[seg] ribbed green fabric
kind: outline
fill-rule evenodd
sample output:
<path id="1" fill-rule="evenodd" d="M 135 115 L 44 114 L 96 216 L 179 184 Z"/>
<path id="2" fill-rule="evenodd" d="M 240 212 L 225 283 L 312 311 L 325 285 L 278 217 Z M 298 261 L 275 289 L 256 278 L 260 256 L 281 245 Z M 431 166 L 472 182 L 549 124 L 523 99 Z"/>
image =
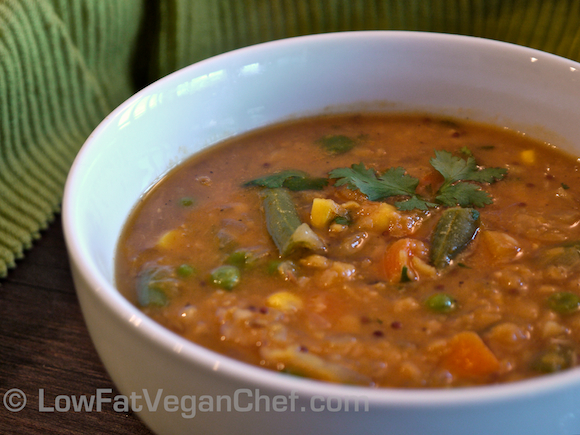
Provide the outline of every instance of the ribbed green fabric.
<path id="1" fill-rule="evenodd" d="M 555 53 L 576 60 L 580 58 L 580 2 L 576 0 L 162 0 L 157 2 L 156 11 L 160 27 L 156 37 L 155 52 L 150 54 L 157 75 L 150 77 L 150 81 L 198 60 L 236 48 L 271 40 L 307 34 L 352 30 L 412 30 L 464 34 L 511 42 Z"/>
<path id="2" fill-rule="evenodd" d="M 117 105 L 134 91 L 131 79 L 132 57 L 143 12 L 143 1 L 129 0 L 0 0 L 0 276 L 4 276 L 7 271 L 39 235 L 58 210 L 68 169 L 81 144 L 96 125 Z"/>
<path id="3" fill-rule="evenodd" d="M 137 89 L 177 69 L 204 58 L 240 47 L 276 39 L 323 32 L 382 29 L 431 31 L 479 36 L 521 44 L 551 52 L 580 61 L 580 1 L 576 0 L 0 0 L 0 277 L 4 276 L 58 211 L 66 175 L 76 153 L 93 128 L 115 107 Z"/>

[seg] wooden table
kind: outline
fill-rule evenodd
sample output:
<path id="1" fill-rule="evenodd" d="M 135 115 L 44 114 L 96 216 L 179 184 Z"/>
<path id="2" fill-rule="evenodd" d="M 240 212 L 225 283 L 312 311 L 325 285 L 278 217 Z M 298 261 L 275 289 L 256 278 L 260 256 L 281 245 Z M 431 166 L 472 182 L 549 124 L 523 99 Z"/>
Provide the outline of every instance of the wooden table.
<path id="1" fill-rule="evenodd" d="M 81 397 L 95 395 L 98 389 L 112 389 L 111 398 L 117 393 L 93 346 L 84 323 L 73 285 L 59 215 L 32 248 L 5 279 L 0 280 L 0 435 L 17 434 L 130 434 L 135 435 L 152 434 L 134 414 L 118 412 L 104 403 L 101 411 L 56 411 L 55 398 L 60 395 Z M 21 403 L 17 388 L 27 397 L 25 408 L 18 412 L 9 412 L 4 402 L 13 407 Z M 39 399 L 44 396 L 43 408 L 55 411 L 40 411 L 41 405 Z M 59 400 L 60 409 L 66 409 L 66 400 Z"/>

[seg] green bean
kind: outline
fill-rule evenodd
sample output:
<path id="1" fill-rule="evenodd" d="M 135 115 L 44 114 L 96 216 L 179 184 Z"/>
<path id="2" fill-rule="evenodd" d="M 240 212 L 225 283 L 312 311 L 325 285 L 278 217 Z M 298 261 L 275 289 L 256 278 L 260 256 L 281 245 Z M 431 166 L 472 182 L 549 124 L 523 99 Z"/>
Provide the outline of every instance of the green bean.
<path id="1" fill-rule="evenodd" d="M 480 220 L 478 211 L 471 208 L 453 207 L 444 211 L 434 230 L 431 242 L 431 260 L 434 266 L 438 269 L 442 269 L 448 266 L 454 258 L 468 246 L 475 236 L 479 228 Z"/>
<path id="2" fill-rule="evenodd" d="M 288 255 L 297 248 L 306 248 L 314 250 L 319 250 L 324 249 L 324 244 L 322 241 L 306 223 L 302 223 L 299 217 L 289 192 L 283 188 L 276 188 L 274 189 L 266 189 L 263 194 L 263 203 L 268 231 L 282 256 Z"/>

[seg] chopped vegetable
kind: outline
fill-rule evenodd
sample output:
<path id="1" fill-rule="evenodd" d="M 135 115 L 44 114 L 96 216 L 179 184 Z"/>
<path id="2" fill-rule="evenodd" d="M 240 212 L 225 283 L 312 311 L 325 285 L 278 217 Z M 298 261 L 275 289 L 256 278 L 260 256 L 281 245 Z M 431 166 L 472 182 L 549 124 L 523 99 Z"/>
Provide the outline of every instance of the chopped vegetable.
<path id="1" fill-rule="evenodd" d="M 231 265 L 238 267 L 240 270 L 254 266 L 255 264 L 259 262 L 260 258 L 263 258 L 265 254 L 254 250 L 241 249 L 233 252 L 226 258 L 225 263 Z"/>
<path id="2" fill-rule="evenodd" d="M 176 272 L 180 277 L 186 278 L 191 276 L 196 272 L 194 268 L 191 265 L 187 264 L 181 264 L 181 265 L 177 267 Z"/>
<path id="3" fill-rule="evenodd" d="M 335 362 L 328 361 L 319 356 L 309 352 L 303 352 L 299 346 L 289 346 L 286 348 L 278 349 L 266 347 L 261 348 L 260 352 L 264 359 L 276 362 L 280 366 L 289 373 L 299 373 L 302 375 L 328 381 L 349 384 L 359 384 L 368 385 L 370 380 L 367 376 L 361 374 Z"/>
<path id="4" fill-rule="evenodd" d="M 511 236 L 504 232 L 487 230 L 481 231 L 479 236 L 481 241 L 482 246 L 486 249 L 492 259 L 497 263 L 507 262 L 515 258 L 521 250 L 517 241 Z"/>
<path id="5" fill-rule="evenodd" d="M 232 290 L 235 286 L 239 284 L 240 280 L 240 273 L 239 269 L 235 266 L 229 265 L 224 265 L 218 267 L 212 271 L 210 277 L 213 284 L 222 288 L 226 290 Z"/>
<path id="6" fill-rule="evenodd" d="M 308 224 L 302 223 L 295 231 L 292 235 L 288 246 L 290 251 L 300 248 L 304 248 L 315 251 L 324 251 L 326 248 L 324 243 L 314 231 L 310 228 Z"/>
<path id="7" fill-rule="evenodd" d="M 337 216 L 332 222 L 339 225 L 349 225 L 351 224 L 351 220 L 347 217 L 343 216 Z"/>
<path id="8" fill-rule="evenodd" d="M 574 293 L 568 292 L 556 292 L 549 296 L 548 301 L 549 306 L 552 310 L 557 312 L 561 314 L 570 314 L 576 312 L 580 309 L 580 296 Z"/>
<path id="9" fill-rule="evenodd" d="M 520 158 L 523 163 L 527 165 L 531 165 L 535 163 L 536 161 L 536 154 L 534 150 L 525 150 L 520 153 Z"/>
<path id="10" fill-rule="evenodd" d="M 312 203 L 310 218 L 311 218 L 311 223 L 314 228 L 325 228 L 338 216 L 346 216 L 347 212 L 344 208 L 331 199 L 319 198 L 315 198 Z"/>
<path id="11" fill-rule="evenodd" d="M 163 249 L 171 249 L 174 245 L 182 236 L 182 231 L 176 229 L 170 230 L 165 232 L 158 240 L 156 246 Z"/>
<path id="12" fill-rule="evenodd" d="M 402 220 L 402 216 L 401 215 L 394 206 L 386 203 L 380 203 L 377 208 L 371 211 L 369 216 L 373 228 L 381 232 L 386 231 L 394 224 Z"/>
<path id="13" fill-rule="evenodd" d="M 480 225 L 479 212 L 474 209 L 455 207 L 444 211 L 432 235 L 431 244 L 431 263 L 438 269 L 442 269 L 448 266 L 455 257 L 466 248 L 476 235 Z"/>
<path id="14" fill-rule="evenodd" d="M 540 252 L 540 262 L 543 267 L 548 266 L 562 266 L 571 269 L 580 266 L 580 242 L 568 242 L 549 248 Z"/>
<path id="15" fill-rule="evenodd" d="M 317 141 L 328 153 L 336 155 L 345 153 L 351 150 L 357 143 L 351 138 L 347 136 L 343 135 L 329 135 L 325 136 Z"/>
<path id="16" fill-rule="evenodd" d="M 306 223 L 301 222 L 291 197 L 287 190 L 282 188 L 276 189 L 269 189 L 264 192 L 264 198 L 263 202 L 268 230 L 278 249 L 281 255 L 285 256 L 289 254 L 297 248 L 305 248 L 315 250 L 322 250 L 326 247 L 323 242 Z"/>
<path id="17" fill-rule="evenodd" d="M 428 256 L 428 250 L 426 245 L 419 240 L 408 238 L 398 240 L 389 246 L 385 253 L 383 261 L 385 275 L 388 281 L 392 283 L 406 282 L 418 280 L 420 277 L 417 266 L 417 260 L 421 261 Z"/>
<path id="18" fill-rule="evenodd" d="M 445 293 L 436 293 L 428 298 L 425 303 L 428 308 L 436 312 L 441 313 L 449 313 L 453 311 L 457 308 L 457 301 L 451 296 Z"/>
<path id="19" fill-rule="evenodd" d="M 268 262 L 267 267 L 266 269 L 268 274 L 273 275 L 278 273 L 279 271 L 279 267 L 282 262 L 281 260 L 273 260 Z"/>
<path id="20" fill-rule="evenodd" d="M 499 370 L 500 366 L 498 359 L 482 340 L 478 334 L 472 331 L 466 331 L 458 333 L 450 339 L 447 345 L 447 351 L 441 361 L 442 367 L 449 371 L 453 376 L 470 378 L 484 376 L 491 374 Z"/>
<path id="21" fill-rule="evenodd" d="M 282 311 L 288 312 L 295 311 L 303 307 L 303 301 L 299 296 L 294 293 L 287 291 L 280 291 L 270 295 L 266 301 L 267 306 L 278 309 Z"/>
<path id="22" fill-rule="evenodd" d="M 138 279 L 136 287 L 137 297 L 137 301 L 141 307 L 149 307 L 153 306 L 162 307 L 168 304 L 169 300 L 168 296 L 175 291 L 176 283 L 172 275 L 170 268 L 159 266 L 151 266 L 140 273 Z"/>

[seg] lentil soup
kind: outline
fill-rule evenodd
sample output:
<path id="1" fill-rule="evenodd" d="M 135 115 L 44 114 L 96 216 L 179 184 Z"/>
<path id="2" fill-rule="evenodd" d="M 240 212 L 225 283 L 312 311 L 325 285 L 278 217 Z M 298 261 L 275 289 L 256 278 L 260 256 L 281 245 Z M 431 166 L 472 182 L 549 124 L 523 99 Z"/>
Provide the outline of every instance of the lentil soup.
<path id="1" fill-rule="evenodd" d="M 578 159 L 513 131 L 463 120 L 421 115 L 348 114 L 316 117 L 289 122 L 231 139 L 186 161 L 151 188 L 136 207 L 121 236 L 116 257 L 116 283 L 122 293 L 157 322 L 192 341 L 233 358 L 279 372 L 333 382 L 382 387 L 425 388 L 471 386 L 515 381 L 575 367 L 580 346 L 580 223 Z"/>

